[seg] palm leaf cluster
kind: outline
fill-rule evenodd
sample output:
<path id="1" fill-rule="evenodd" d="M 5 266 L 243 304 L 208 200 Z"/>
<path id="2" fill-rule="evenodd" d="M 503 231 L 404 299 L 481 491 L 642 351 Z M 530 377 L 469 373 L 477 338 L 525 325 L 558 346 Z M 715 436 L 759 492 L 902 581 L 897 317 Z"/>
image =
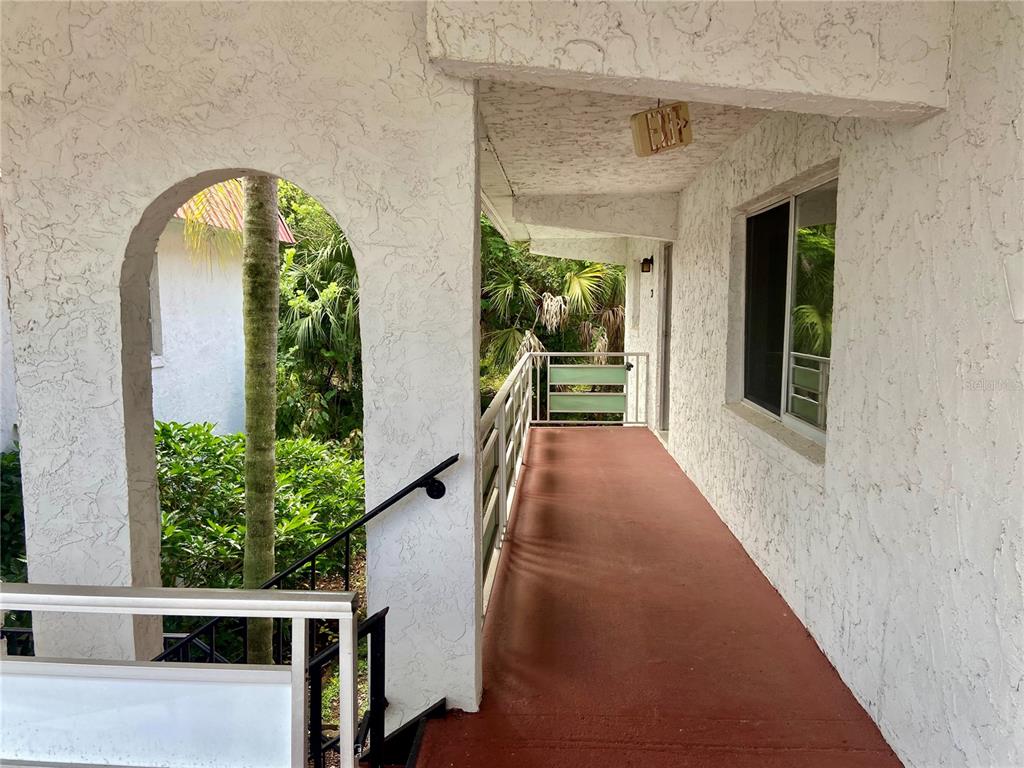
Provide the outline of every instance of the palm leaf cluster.
<path id="1" fill-rule="evenodd" d="M 359 282 L 355 260 L 350 243 L 338 224 L 317 201 L 297 187 L 281 181 L 281 211 L 296 237 L 295 247 L 283 249 L 281 287 L 278 426 L 283 435 L 311 435 L 323 438 L 341 439 L 362 425 L 361 341 L 359 319 Z"/>
<path id="2" fill-rule="evenodd" d="M 485 366 L 507 371 L 525 351 L 621 351 L 624 327 L 625 272 L 621 266 L 557 259 L 531 254 L 526 243 L 506 243 L 485 217 L 481 219 L 481 255 L 484 278 L 482 316 Z"/>
<path id="3" fill-rule="evenodd" d="M 796 255 L 795 300 L 792 315 L 793 339 L 793 351 L 806 354 L 829 356 L 831 347 L 834 279 L 835 244 L 835 224 L 823 224 L 799 229 L 797 233 Z"/>

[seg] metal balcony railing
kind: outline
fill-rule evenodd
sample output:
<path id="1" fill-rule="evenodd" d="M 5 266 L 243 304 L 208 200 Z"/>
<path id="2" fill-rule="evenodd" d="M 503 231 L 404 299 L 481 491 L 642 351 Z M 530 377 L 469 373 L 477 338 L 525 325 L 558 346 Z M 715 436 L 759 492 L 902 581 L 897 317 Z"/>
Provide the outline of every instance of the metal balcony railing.
<path id="1" fill-rule="evenodd" d="M 827 421 L 827 398 L 830 368 L 830 358 L 803 353 L 791 352 L 790 357 L 788 382 L 789 386 L 787 410 L 789 414 L 821 430 L 825 430 Z"/>
<path id="2" fill-rule="evenodd" d="M 540 352 L 525 354 L 515 366 L 482 416 L 479 427 L 479 446 L 482 476 L 481 495 L 482 527 L 481 555 L 484 612 L 490 592 L 503 540 L 509 524 L 531 425 L 573 425 L 638 426 L 647 424 L 648 376 L 648 353 Z"/>
<path id="3" fill-rule="evenodd" d="M 567 353 L 542 352 L 530 354 L 534 364 L 534 389 L 536 393 L 533 415 L 533 423 L 552 425 L 578 425 L 591 424 L 637 426 L 647 425 L 648 353 L 619 352 L 615 353 L 577 352 Z"/>

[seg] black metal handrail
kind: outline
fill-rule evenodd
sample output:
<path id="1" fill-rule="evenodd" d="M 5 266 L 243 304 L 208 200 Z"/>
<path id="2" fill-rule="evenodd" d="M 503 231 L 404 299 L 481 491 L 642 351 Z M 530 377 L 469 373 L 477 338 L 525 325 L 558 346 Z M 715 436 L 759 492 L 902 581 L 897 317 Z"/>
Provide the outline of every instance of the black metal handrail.
<path id="1" fill-rule="evenodd" d="M 414 480 L 302 557 L 292 563 L 259 586 L 259 589 L 270 589 L 281 585 L 284 580 L 306 566 L 310 567 L 309 589 L 316 590 L 316 562 L 317 558 L 343 541 L 345 546 L 343 585 L 345 591 L 349 591 L 351 582 L 351 535 L 415 490 L 423 488 L 431 499 L 441 499 L 445 494 L 445 485 L 436 476 L 457 462 L 460 455 L 454 454 Z M 208 621 L 185 636 L 155 657 L 154 661 L 176 660 L 181 661 L 190 661 L 189 647 L 204 635 L 210 638 L 206 645 L 204 656 L 216 653 L 216 628 L 225 618 L 218 617 Z M 283 653 L 283 643 L 278 643 L 278 654 Z"/>

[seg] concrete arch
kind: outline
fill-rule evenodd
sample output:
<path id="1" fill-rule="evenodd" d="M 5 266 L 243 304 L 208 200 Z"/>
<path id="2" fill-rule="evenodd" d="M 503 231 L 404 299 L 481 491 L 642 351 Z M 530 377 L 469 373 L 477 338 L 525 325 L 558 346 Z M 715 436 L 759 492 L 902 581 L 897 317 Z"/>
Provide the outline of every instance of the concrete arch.
<path id="1" fill-rule="evenodd" d="M 145 209 L 130 235 L 121 267 L 120 284 L 121 372 L 125 461 L 127 476 L 129 534 L 132 582 L 137 585 L 159 585 L 161 536 L 159 523 L 160 515 L 155 456 L 153 448 L 154 396 L 151 356 L 151 278 L 158 242 L 166 226 L 180 206 L 204 189 L 226 180 L 253 175 L 274 175 L 254 168 L 231 168 L 204 171 L 174 184 L 155 198 Z M 160 628 L 158 622 L 137 617 L 134 621 L 135 655 L 148 657 L 157 653 L 160 647 Z"/>

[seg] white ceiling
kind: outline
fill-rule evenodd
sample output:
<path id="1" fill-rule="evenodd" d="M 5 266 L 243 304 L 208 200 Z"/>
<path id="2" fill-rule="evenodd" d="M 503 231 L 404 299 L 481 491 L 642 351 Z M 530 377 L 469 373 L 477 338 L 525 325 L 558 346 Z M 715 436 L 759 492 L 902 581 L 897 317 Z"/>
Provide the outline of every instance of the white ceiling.
<path id="1" fill-rule="evenodd" d="M 596 194 L 671 192 L 680 190 L 728 146 L 766 114 L 762 111 L 729 106 L 695 103 L 689 105 L 694 143 L 684 148 L 642 158 L 634 154 L 630 125 L 630 115 L 658 105 L 656 99 L 561 89 L 524 84 L 481 81 L 480 86 L 480 112 L 485 125 L 486 139 L 501 168 L 501 183 L 482 175 L 483 190 L 490 195 L 517 195 Z"/>

